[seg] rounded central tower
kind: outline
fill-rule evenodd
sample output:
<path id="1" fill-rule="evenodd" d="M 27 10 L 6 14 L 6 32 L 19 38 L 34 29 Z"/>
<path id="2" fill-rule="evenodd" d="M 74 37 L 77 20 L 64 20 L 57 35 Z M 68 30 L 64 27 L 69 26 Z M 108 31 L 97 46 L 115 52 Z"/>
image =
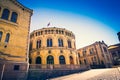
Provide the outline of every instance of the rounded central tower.
<path id="1" fill-rule="evenodd" d="M 29 54 L 30 60 L 28 61 L 32 64 L 78 64 L 76 50 L 75 40 L 75 36 L 71 31 L 67 30 L 64 28 L 48 27 L 49 28 L 44 28 L 33 31 L 30 35 L 30 56 Z"/>

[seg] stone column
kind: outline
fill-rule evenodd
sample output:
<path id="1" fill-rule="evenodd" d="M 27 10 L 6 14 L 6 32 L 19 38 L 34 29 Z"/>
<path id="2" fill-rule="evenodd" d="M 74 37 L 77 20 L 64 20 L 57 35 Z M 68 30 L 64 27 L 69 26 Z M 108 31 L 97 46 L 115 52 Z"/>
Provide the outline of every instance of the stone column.
<path id="1" fill-rule="evenodd" d="M 12 15 L 12 11 L 11 10 L 8 18 L 8 20 L 11 20 Z"/>

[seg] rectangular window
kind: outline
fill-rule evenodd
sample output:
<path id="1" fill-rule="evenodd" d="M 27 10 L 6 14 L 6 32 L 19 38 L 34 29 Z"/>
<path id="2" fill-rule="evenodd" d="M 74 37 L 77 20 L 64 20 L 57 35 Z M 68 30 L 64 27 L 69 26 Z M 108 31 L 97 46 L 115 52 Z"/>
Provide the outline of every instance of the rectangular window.
<path id="1" fill-rule="evenodd" d="M 43 31 L 41 31 L 41 36 L 43 33 Z"/>
<path id="2" fill-rule="evenodd" d="M 2 38 L 3 32 L 0 31 L 0 43 Z"/>
<path id="3" fill-rule="evenodd" d="M 106 51 L 107 53 L 107 48 L 105 47 L 103 47 L 105 53 Z"/>
<path id="4" fill-rule="evenodd" d="M 36 31 L 36 35 L 37 37 L 37 33 Z"/>
<path id="5" fill-rule="evenodd" d="M 14 65 L 14 70 L 17 71 L 19 70 L 20 66 L 18 65 Z"/>
<path id="6" fill-rule="evenodd" d="M 85 50 L 82 52 L 84 57 L 85 56 L 86 56 L 87 51 Z"/>

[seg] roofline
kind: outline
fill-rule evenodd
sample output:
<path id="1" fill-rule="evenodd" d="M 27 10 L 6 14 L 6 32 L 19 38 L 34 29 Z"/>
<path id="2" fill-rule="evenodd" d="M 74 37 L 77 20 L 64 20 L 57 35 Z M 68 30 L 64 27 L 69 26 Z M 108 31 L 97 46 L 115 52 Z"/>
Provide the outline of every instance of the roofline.
<path id="1" fill-rule="evenodd" d="M 78 49 L 77 50 L 77 51 L 82 49 L 85 48 L 86 48 L 95 44 L 97 41 L 93 43 L 85 46 Z"/>
<path id="2" fill-rule="evenodd" d="M 88 47 L 96 44 L 99 43 L 105 44 L 107 46 L 104 42 L 105 41 L 100 42 L 102 41 L 97 41 L 93 43 L 84 47 L 82 47 L 78 49 L 77 50 L 77 51 L 83 49 L 83 48 L 87 48 Z"/>
<path id="3" fill-rule="evenodd" d="M 113 46 L 120 45 L 120 43 L 116 43 L 118 44 L 114 44 L 107 47 Z"/>
<path id="4" fill-rule="evenodd" d="M 17 0 L 9 0 L 11 1 L 16 5 L 21 8 L 26 10 L 27 11 L 31 13 L 31 16 L 33 14 L 33 10 L 29 8 L 28 8 L 22 4 Z"/>
<path id="5" fill-rule="evenodd" d="M 30 34 L 30 35 L 35 32 L 40 30 L 45 29 L 54 28 L 61 29 L 71 32 L 75 37 L 75 35 L 72 31 L 68 30 L 65 28 L 53 27 L 42 27 L 44 28 L 33 30 Z"/>

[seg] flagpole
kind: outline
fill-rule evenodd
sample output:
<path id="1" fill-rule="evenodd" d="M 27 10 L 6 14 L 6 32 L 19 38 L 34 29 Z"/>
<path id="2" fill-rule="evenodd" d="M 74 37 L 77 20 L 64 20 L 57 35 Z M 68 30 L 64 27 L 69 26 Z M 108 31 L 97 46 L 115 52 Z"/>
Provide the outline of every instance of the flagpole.
<path id="1" fill-rule="evenodd" d="M 50 25 L 50 21 L 47 25 L 48 28 Z"/>

